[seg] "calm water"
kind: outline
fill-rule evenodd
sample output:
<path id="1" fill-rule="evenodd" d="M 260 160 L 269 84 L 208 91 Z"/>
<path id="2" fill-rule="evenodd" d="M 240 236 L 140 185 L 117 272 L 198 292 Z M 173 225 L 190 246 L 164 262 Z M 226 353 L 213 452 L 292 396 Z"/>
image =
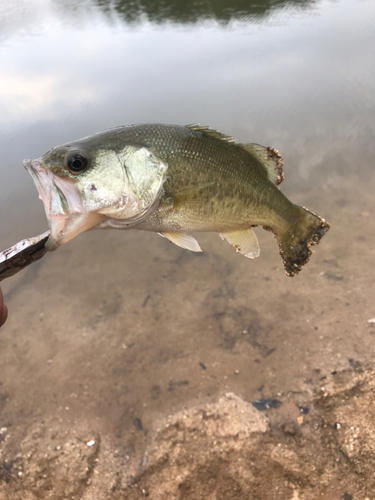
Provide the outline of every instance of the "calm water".
<path id="1" fill-rule="evenodd" d="M 16 3 L 5 0 L 0 3 L 0 207 L 2 223 L 0 229 L 1 248 L 18 238 L 45 228 L 44 215 L 31 182 L 21 165 L 22 158 L 38 157 L 52 146 L 117 125 L 152 121 L 182 124 L 199 122 L 235 136 L 239 140 L 273 145 L 283 153 L 288 179 L 306 179 L 314 168 L 323 166 L 328 175 L 333 170 L 355 169 L 359 175 L 373 166 L 373 138 L 375 134 L 374 104 L 375 66 L 373 61 L 375 4 L 371 0 L 247 2 L 194 2 L 178 3 L 82 1 L 24 0 Z"/>
<path id="2" fill-rule="evenodd" d="M 208 125 L 243 142 L 256 142 L 278 148 L 283 155 L 286 178 L 281 188 L 297 203 L 306 205 L 328 219 L 333 227 L 299 277 L 287 280 L 282 271 L 276 243 L 269 234 L 260 232 L 262 256 L 255 262 L 240 257 L 214 234 L 198 238 L 206 252 L 199 256 L 175 247 L 156 235 L 137 232 L 93 232 L 81 236 L 3 284 L 10 317 L 0 336 L 0 369 L 2 388 L 9 395 L 6 422 L 21 426 L 33 418 L 58 414 L 69 406 L 71 417 L 84 421 L 89 414 L 103 418 L 101 432 L 110 433 L 106 424 L 114 425 L 117 437 L 139 417 L 147 430 L 156 414 L 170 411 L 201 398 L 212 398 L 229 389 L 252 401 L 262 395 L 272 398 L 291 390 L 310 390 L 318 369 L 325 373 L 347 367 L 347 360 L 372 356 L 373 333 L 366 321 L 375 316 L 373 300 L 374 224 L 375 48 L 375 4 L 374 0 L 217 2 L 123 2 L 56 0 L 1 0 L 0 7 L 0 248 L 4 249 L 23 238 L 43 232 L 47 227 L 44 211 L 31 179 L 21 166 L 23 158 L 36 158 L 53 146 L 117 125 L 147 122 Z"/>

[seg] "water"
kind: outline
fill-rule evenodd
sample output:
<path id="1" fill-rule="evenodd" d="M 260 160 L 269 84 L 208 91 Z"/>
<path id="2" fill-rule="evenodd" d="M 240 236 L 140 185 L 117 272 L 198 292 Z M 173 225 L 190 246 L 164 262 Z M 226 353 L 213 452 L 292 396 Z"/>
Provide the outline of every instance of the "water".
<path id="1" fill-rule="evenodd" d="M 292 280 L 285 277 L 272 235 L 259 232 L 262 256 L 253 262 L 240 256 L 214 234 L 198 237 L 205 252 L 201 257 L 173 246 L 157 235 L 134 232 L 95 232 L 83 235 L 3 284 L 10 317 L 0 336 L 1 390 L 10 396 L 2 415 L 17 429 L 50 415 L 101 429 L 102 435 L 115 437 L 118 446 L 130 447 L 128 435 L 137 417 L 148 432 L 156 417 L 203 400 L 213 400 L 230 389 L 250 401 L 263 397 L 284 397 L 291 391 L 311 392 L 319 375 L 347 367 L 349 358 L 365 363 L 373 361 L 373 333 L 366 321 L 375 316 L 372 297 L 374 281 L 374 206 L 375 66 L 373 57 L 375 4 L 370 0 L 221 3 L 175 3 L 33 0 L 14 3 L 6 0 L 0 4 L 0 249 L 47 229 L 44 212 L 32 181 L 22 167 L 22 158 L 37 158 L 51 147 L 116 125 L 149 122 L 206 124 L 243 142 L 256 142 L 276 147 L 283 154 L 286 177 L 281 189 L 295 202 L 307 206 L 328 219 L 333 226 L 302 273 Z M 134 449 L 144 446 L 142 434 L 131 442 Z"/>

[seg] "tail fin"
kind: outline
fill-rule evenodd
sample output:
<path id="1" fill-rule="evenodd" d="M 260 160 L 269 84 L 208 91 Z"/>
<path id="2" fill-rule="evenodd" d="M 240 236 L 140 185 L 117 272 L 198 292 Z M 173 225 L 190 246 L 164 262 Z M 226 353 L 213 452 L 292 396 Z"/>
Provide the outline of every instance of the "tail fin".
<path id="1" fill-rule="evenodd" d="M 280 250 L 280 254 L 283 260 L 284 266 L 287 276 L 292 277 L 300 271 L 303 265 L 307 263 L 312 253 L 311 246 L 318 244 L 320 240 L 326 233 L 330 227 L 326 221 L 315 214 L 302 207 L 298 207 L 300 210 L 300 216 L 296 221 L 290 230 L 282 234 L 277 235 Z"/>

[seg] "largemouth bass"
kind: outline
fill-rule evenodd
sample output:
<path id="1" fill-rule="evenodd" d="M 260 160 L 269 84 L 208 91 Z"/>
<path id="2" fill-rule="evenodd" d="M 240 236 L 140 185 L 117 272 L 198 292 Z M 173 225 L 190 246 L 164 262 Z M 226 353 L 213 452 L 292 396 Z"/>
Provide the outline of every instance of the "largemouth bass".
<path id="1" fill-rule="evenodd" d="M 260 226 L 273 232 L 277 240 L 287 276 L 295 276 L 309 260 L 312 245 L 316 245 L 330 227 L 325 220 L 288 200 L 277 187 L 283 179 L 282 158 L 277 150 L 255 144 L 237 144 L 232 138 L 205 127 L 194 125 L 183 126 L 154 124 L 143 124 L 114 128 L 52 149 L 37 160 L 25 160 L 24 165 L 32 177 L 45 207 L 51 233 L 46 244 L 46 249 L 52 251 L 84 231 L 101 228 L 136 229 L 157 232 L 179 246 L 194 251 L 202 251 L 192 232 L 216 232 L 246 257 L 253 258 L 259 256 L 259 244 L 252 227 Z"/>

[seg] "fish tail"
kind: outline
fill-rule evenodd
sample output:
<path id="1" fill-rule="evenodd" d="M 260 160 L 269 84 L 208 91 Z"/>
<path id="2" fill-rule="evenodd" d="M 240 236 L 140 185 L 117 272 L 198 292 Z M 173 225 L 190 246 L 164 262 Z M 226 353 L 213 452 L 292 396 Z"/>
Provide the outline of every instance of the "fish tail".
<path id="1" fill-rule="evenodd" d="M 278 242 L 282 259 L 287 276 L 292 277 L 300 271 L 303 265 L 307 263 L 312 253 L 311 247 L 319 243 L 320 239 L 326 234 L 330 227 L 328 223 L 320 217 L 304 208 L 295 206 L 299 210 L 299 214 L 290 228 L 282 233 L 276 235 Z"/>

